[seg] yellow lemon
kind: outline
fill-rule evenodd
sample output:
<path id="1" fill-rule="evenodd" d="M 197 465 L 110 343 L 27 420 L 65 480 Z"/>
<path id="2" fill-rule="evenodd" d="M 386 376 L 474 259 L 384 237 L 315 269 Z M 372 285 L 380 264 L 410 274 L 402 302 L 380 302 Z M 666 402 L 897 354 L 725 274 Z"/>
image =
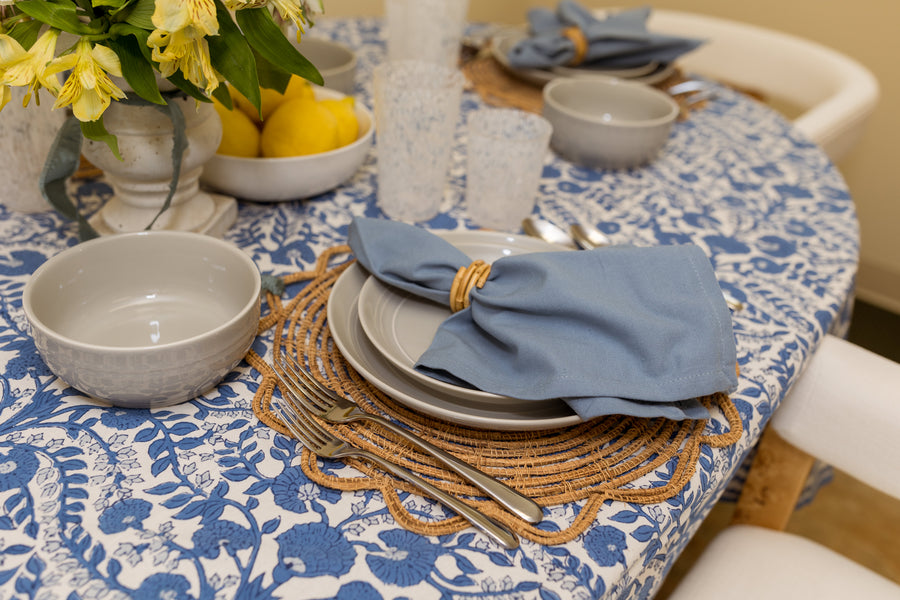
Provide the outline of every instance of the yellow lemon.
<path id="1" fill-rule="evenodd" d="M 217 150 L 218 154 L 242 157 L 258 157 L 260 152 L 260 133 L 257 127 L 246 114 L 237 109 L 229 110 L 217 101 L 213 103 L 222 123 L 222 139 Z"/>
<path id="2" fill-rule="evenodd" d="M 232 98 L 234 105 L 250 118 L 255 123 L 259 124 L 267 117 L 281 104 L 283 97 L 277 91 L 266 88 L 260 88 L 261 104 L 261 108 L 258 112 L 256 107 L 244 96 L 240 92 L 234 91 Z"/>
<path id="3" fill-rule="evenodd" d="M 359 124 L 354 109 L 355 102 L 353 97 L 348 96 L 337 100 L 328 99 L 320 101 L 319 104 L 329 110 L 336 117 L 338 124 L 338 142 L 339 146 L 344 146 L 353 142 L 357 139 L 359 128 Z"/>
<path id="4" fill-rule="evenodd" d="M 297 75 L 292 75 L 287 87 L 283 95 L 285 100 L 297 98 L 303 98 L 314 99 L 314 93 L 311 82 Z"/>
<path id="5" fill-rule="evenodd" d="M 297 156 L 320 153 L 332 150 L 338 147 L 338 121 L 331 112 L 317 102 L 304 98 L 298 98 L 285 101 L 276 109 L 264 123 L 261 140 L 262 156 L 267 157 L 276 157 Z"/>
<path id="6" fill-rule="evenodd" d="M 251 118 L 255 123 L 260 123 L 266 119 L 287 99 L 300 98 L 313 98 L 314 94 L 311 84 L 306 80 L 293 74 L 283 94 L 276 90 L 260 87 L 261 105 L 259 112 L 246 97 L 232 88 L 230 90 L 234 104 Z"/>

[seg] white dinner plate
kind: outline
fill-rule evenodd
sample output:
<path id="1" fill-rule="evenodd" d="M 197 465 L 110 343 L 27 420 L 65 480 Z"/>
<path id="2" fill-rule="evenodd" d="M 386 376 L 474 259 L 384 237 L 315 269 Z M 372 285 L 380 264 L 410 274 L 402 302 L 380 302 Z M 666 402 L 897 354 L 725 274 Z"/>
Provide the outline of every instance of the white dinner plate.
<path id="1" fill-rule="evenodd" d="M 425 386 L 451 396 L 486 405 L 519 405 L 521 400 L 476 389 L 462 387 L 431 377 L 414 369 L 418 359 L 430 345 L 439 327 L 452 313 L 448 307 L 414 295 L 385 284 L 374 277 L 369 277 L 359 293 L 358 310 L 360 323 L 369 340 L 387 361 L 407 377 Z M 509 244 L 509 236 L 504 235 L 501 246 L 515 254 L 540 251 L 562 251 L 561 247 L 531 238 L 517 238 L 516 244 Z M 460 247 L 474 259 L 494 260 L 500 256 L 473 255 L 483 250 L 493 255 L 492 248 L 485 248 L 483 244 L 476 247 L 463 243 Z"/>
<path id="2" fill-rule="evenodd" d="M 327 306 L 328 322 L 333 339 L 347 361 L 366 379 L 383 392 L 412 409 L 453 422 L 474 427 L 503 430 L 539 430 L 576 424 L 582 421 L 563 401 L 538 402 L 524 401 L 502 404 L 487 404 L 482 401 L 472 401 L 428 387 L 406 376 L 381 354 L 368 338 L 360 322 L 358 308 L 359 295 L 369 276 L 361 266 L 353 264 L 343 273 L 333 287 Z M 443 237 L 472 257 L 491 261 L 504 256 L 529 251 L 543 251 L 556 248 L 538 240 L 521 236 L 479 231 L 443 232 Z"/>
<path id="3" fill-rule="evenodd" d="M 623 69 L 607 69 L 584 67 L 555 67 L 551 69 L 528 68 L 522 69 L 514 67 L 509 63 L 508 52 L 517 42 L 527 36 L 527 29 L 523 26 L 516 26 L 501 30 L 492 37 L 490 47 L 492 56 L 509 72 L 519 78 L 535 85 L 543 85 L 559 77 L 598 77 L 602 78 L 613 77 L 623 78 L 631 81 L 652 85 L 664 80 L 675 72 L 674 64 L 651 63 L 638 67 Z"/>

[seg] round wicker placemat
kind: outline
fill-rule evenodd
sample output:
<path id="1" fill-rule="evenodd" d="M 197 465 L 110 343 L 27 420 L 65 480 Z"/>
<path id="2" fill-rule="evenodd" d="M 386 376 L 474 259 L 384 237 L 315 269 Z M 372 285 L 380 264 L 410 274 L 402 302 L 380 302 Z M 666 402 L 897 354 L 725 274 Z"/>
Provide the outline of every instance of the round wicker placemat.
<path id="1" fill-rule="evenodd" d="M 308 282 L 288 303 L 268 292 L 269 309 L 260 322 L 261 333 L 275 326 L 274 356 L 285 351 L 313 369 L 320 381 L 352 398 L 363 410 L 383 414 L 409 427 L 413 432 L 512 486 L 544 506 L 584 501 L 573 523 L 560 531 L 545 531 L 510 514 L 439 463 L 377 426 L 366 423 L 339 425 L 321 423 L 343 440 L 389 459 L 418 474 L 513 529 L 518 535 L 545 545 L 568 542 L 589 528 L 604 500 L 617 500 L 647 504 L 662 502 L 678 493 L 695 472 L 702 445 L 721 447 L 736 443 L 742 432 L 741 417 L 726 394 L 716 394 L 702 399 L 720 423 L 728 423 L 725 433 L 706 433 L 707 421 L 677 421 L 619 416 L 602 417 L 570 427 L 539 431 L 494 431 L 467 427 L 420 414 L 392 400 L 362 378 L 345 360 L 332 341 L 326 318 L 327 299 L 336 280 L 350 264 L 347 246 L 339 246 L 322 253 L 314 270 L 285 277 L 285 283 Z M 379 489 L 393 517 L 401 526 L 420 534 L 441 535 L 461 530 L 469 526 L 461 517 L 424 521 L 410 513 L 403 505 L 397 490 L 418 493 L 414 488 L 361 461 L 348 460 L 362 475 L 354 478 L 336 477 L 323 470 L 315 456 L 304 448 L 300 464 L 305 474 L 317 484 L 340 490 Z M 246 360 L 264 376 L 253 402 L 254 411 L 260 420 L 285 435 L 290 434 L 270 407 L 277 380 L 271 366 L 252 350 Z M 642 476 L 661 469 L 671 472 L 671 479 L 660 487 L 637 487 L 633 484 Z"/>

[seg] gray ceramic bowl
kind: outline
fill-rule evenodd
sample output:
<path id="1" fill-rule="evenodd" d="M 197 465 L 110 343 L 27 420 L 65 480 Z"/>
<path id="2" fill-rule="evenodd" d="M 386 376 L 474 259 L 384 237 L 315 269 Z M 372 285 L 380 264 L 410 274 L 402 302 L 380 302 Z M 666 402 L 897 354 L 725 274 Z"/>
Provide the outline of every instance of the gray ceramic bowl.
<path id="1" fill-rule="evenodd" d="M 667 94 L 646 85 L 613 78 L 559 78 L 548 83 L 543 90 L 543 116 L 554 126 L 550 144 L 557 153 L 575 163 L 602 168 L 624 168 L 640 166 L 656 158 L 669 137 L 672 125 L 679 113 L 679 106 Z"/>
<path id="2" fill-rule="evenodd" d="M 318 69 L 324 80 L 324 87 L 337 90 L 347 95 L 353 95 L 355 87 L 355 78 L 357 67 L 357 58 L 355 52 L 342 44 L 321 38 L 304 35 L 300 43 L 294 42 L 299 51 Z M 289 39 L 295 40 L 294 34 L 291 32 Z"/>
<path id="3" fill-rule="evenodd" d="M 245 356 L 256 334 L 260 312 L 260 275 L 251 257 L 232 244 L 206 235 L 184 232 L 153 231 L 103 237 L 74 246 L 51 258 L 36 270 L 23 291 L 23 306 L 36 346 L 49 368 L 64 381 L 84 393 L 120 407 L 162 407 L 189 400 L 217 385 Z"/>

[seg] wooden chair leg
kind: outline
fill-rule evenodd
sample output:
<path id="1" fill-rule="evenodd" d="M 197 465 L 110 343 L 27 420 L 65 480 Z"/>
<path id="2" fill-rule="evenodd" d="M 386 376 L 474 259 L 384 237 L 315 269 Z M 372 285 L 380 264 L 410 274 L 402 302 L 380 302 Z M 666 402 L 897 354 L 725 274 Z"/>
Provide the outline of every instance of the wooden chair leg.
<path id="1" fill-rule="evenodd" d="M 764 433 L 758 446 L 757 451 L 735 509 L 732 524 L 750 524 L 782 531 L 786 526 L 805 484 L 815 459 L 782 439 L 774 430 L 768 428 Z"/>

